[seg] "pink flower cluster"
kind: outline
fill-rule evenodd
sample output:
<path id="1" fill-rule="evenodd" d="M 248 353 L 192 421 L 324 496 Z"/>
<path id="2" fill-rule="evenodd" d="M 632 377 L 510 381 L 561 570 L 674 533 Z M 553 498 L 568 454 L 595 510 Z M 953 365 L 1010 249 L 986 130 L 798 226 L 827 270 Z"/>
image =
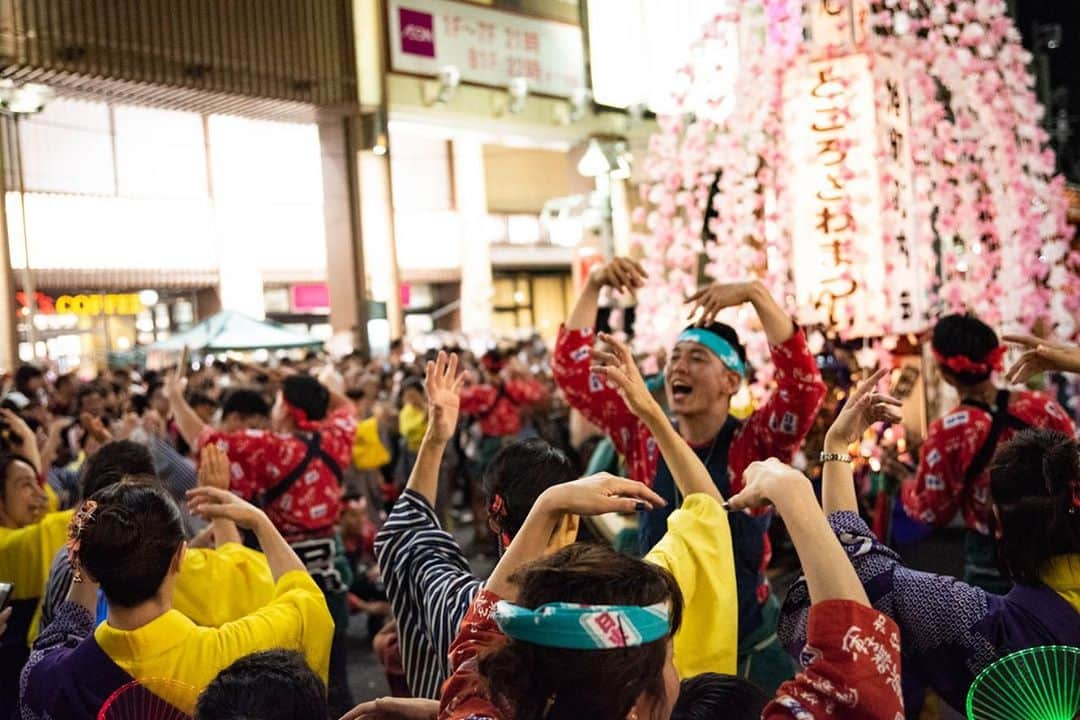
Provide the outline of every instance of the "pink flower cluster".
<path id="1" fill-rule="evenodd" d="M 897 205 L 883 189 L 897 170 L 884 162 L 884 149 L 879 147 L 883 241 L 887 270 L 894 265 L 902 233 L 919 271 L 923 326 L 945 311 L 971 310 L 1004 330 L 1027 330 L 1039 322 L 1050 324 L 1062 339 L 1078 335 L 1074 318 L 1080 308 L 1080 256 L 1070 250 L 1071 228 L 1067 223 L 1063 179 L 1053 175 L 1054 160 L 1040 123 L 1043 111 L 1034 95 L 1027 54 L 1001 0 L 878 0 L 872 3 L 871 30 L 859 51 L 870 55 L 878 106 L 888 101 L 882 89 L 887 67 L 904 77 L 910 115 L 910 193 Z M 796 158 L 788 151 L 784 128 L 788 72 L 804 67 L 810 51 L 803 39 L 803 0 L 730 0 L 734 10 L 717 15 L 705 29 L 677 83 L 681 114 L 660 118 L 660 130 L 651 138 L 645 169 L 648 180 L 641 188 L 643 206 L 635 212 L 636 241 L 643 249 L 652 283 L 640 293 L 636 333 L 643 350 L 666 346 L 682 324 L 671 298 L 687 295 L 701 282 L 762 279 L 776 296 L 794 305 L 791 271 Z M 732 88 L 712 88 L 711 107 L 733 106 L 727 117 L 702 116 L 693 88 L 710 82 L 712 69 L 730 59 L 701 57 L 717 37 L 731 34 L 732 23 L 737 27 L 739 68 Z M 740 324 L 754 322 L 752 313 L 741 312 L 727 319 Z M 761 360 L 767 348 L 751 346 L 752 359 Z M 710 220 L 704 228 L 709 199 L 714 188 Z"/>

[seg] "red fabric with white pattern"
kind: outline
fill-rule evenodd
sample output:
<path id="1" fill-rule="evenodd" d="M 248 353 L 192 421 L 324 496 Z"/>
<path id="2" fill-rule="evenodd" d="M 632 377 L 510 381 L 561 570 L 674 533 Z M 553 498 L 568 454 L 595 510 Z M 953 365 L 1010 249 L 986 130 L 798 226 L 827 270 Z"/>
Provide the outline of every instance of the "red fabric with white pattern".
<path id="1" fill-rule="evenodd" d="M 230 489 L 244 499 L 252 500 L 260 493 L 273 487 L 299 464 L 307 454 L 307 445 L 302 436 L 255 430 L 227 433 L 209 430 L 200 435 L 199 448 L 213 442 L 226 451 L 230 460 Z M 289 539 L 319 534 L 332 528 L 337 521 L 341 510 L 341 489 L 334 475 L 321 459 L 314 458 L 303 475 L 276 501 L 267 509 L 267 514 L 276 527 Z M 343 470 L 349 467 L 356 425 L 355 410 L 348 404 L 333 412 L 325 419 L 315 424 L 320 434 L 321 447 Z"/>
<path id="2" fill-rule="evenodd" d="M 967 470 L 990 434 L 992 415 L 978 407 L 963 405 L 931 423 L 926 440 L 922 446 L 919 466 L 915 478 L 904 483 L 902 497 L 905 510 L 912 518 L 933 526 L 945 526 L 961 509 L 967 527 L 983 534 L 988 534 L 991 509 L 989 470 L 985 469 L 969 486 L 966 480 Z M 1032 427 L 1057 430 L 1071 436 L 1075 434 L 1073 423 L 1060 405 L 1044 394 L 1028 391 L 1012 393 L 1008 410 L 1009 414 Z M 1006 427 L 998 443 L 998 448 L 1016 434 L 1015 430 Z"/>

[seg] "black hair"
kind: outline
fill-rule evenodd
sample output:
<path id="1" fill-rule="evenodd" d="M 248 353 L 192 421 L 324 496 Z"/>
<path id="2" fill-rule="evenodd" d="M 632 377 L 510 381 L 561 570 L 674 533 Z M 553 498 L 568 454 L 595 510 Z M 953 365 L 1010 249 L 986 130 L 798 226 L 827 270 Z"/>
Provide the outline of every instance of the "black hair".
<path id="1" fill-rule="evenodd" d="M 134 607 L 154 597 L 158 592 L 168 572 L 177 550 L 185 540 L 180 510 L 174 500 L 150 477 L 134 476 L 113 484 L 95 493 L 91 498 L 98 504 L 91 517 L 84 525 L 79 536 L 78 563 L 99 583 L 109 603 L 121 607 Z"/>
<path id="2" fill-rule="evenodd" d="M 517 720 L 564 720 L 586 718 L 597 720 L 619 720 L 624 719 L 640 695 L 662 702 L 665 692 L 663 675 L 669 638 L 665 637 L 640 646 L 601 650 L 576 650 L 546 647 L 515 640 L 480 658 L 480 671 L 498 698 L 514 708 Z M 605 544 L 575 543 L 545 558 L 526 565 L 510 578 L 519 587 L 518 605 L 532 609 L 551 602 L 648 606 L 663 602 L 670 603 L 671 635 L 676 633 L 681 624 L 683 601 L 677 582 L 666 569 L 621 554 Z"/>
<path id="3" fill-rule="evenodd" d="M 747 352 L 740 340 L 737 331 L 732 327 L 724 323 L 714 322 L 706 326 L 689 326 L 683 330 L 698 329 L 705 330 L 719 336 L 729 343 L 734 349 L 745 367 L 749 367 Z"/>
<path id="4" fill-rule="evenodd" d="M 414 389 L 423 394 L 425 393 L 424 383 L 423 378 L 416 376 L 408 376 L 401 382 L 400 392 L 403 397 L 406 390 Z"/>
<path id="5" fill-rule="evenodd" d="M 63 386 L 69 384 L 75 384 L 78 382 L 78 378 L 74 372 L 69 372 L 59 376 L 54 384 L 55 387 L 58 391 Z"/>
<path id="6" fill-rule="evenodd" d="M 932 348 L 939 355 L 946 359 L 957 356 L 963 356 L 976 363 L 984 361 L 990 353 L 999 346 L 999 340 L 993 329 L 972 314 L 953 314 L 940 318 L 934 328 L 932 338 Z M 942 372 L 961 386 L 969 386 L 978 384 L 988 379 L 992 373 L 992 368 L 988 367 L 985 372 L 956 372 L 942 365 Z"/>
<path id="7" fill-rule="evenodd" d="M 210 406 L 216 408 L 218 405 L 217 401 L 204 393 L 198 392 L 193 392 L 189 394 L 188 403 L 192 408 L 203 406 Z"/>
<path id="8" fill-rule="evenodd" d="M 552 486 L 572 481 L 579 476 L 573 463 L 562 451 L 539 437 L 511 443 L 498 451 L 485 470 L 483 480 L 484 489 L 490 501 L 496 494 L 500 496 L 503 510 L 499 515 L 493 515 L 488 519 L 492 529 L 500 536 L 515 536 L 525 521 L 532 507 L 543 491 Z"/>
<path id="9" fill-rule="evenodd" d="M 41 369 L 34 365 L 28 364 L 22 364 L 15 370 L 14 379 L 16 389 L 27 395 L 27 389 L 30 382 L 36 379 L 44 377 L 44 373 Z"/>
<path id="10" fill-rule="evenodd" d="M 263 417 L 269 417 L 271 410 L 270 405 L 265 398 L 259 391 L 248 388 L 236 388 L 231 390 L 225 395 L 222 405 L 222 418 L 234 414 L 238 414 L 244 417 L 258 416 Z"/>
<path id="11" fill-rule="evenodd" d="M 771 699 L 770 695 L 749 680 L 733 675 L 714 673 L 704 673 L 681 681 L 679 696 L 671 715 L 671 720 L 757 720 Z"/>
<path id="12" fill-rule="evenodd" d="M 118 482 L 126 476 L 155 476 L 155 468 L 150 451 L 142 444 L 128 440 L 119 440 L 106 443 L 87 459 L 82 469 L 80 480 L 81 496 L 87 499 L 102 489 Z"/>
<path id="13" fill-rule="evenodd" d="M 990 468 L 991 493 L 1000 520 L 1001 536 L 997 543 L 998 557 L 1003 567 L 1015 582 L 1029 585 L 1038 583 L 1048 560 L 1055 556 L 1080 552 L 1080 512 L 1074 504 L 1074 497 L 1080 497 L 1080 447 L 1074 439 L 1060 432 L 1042 429 L 1030 429 L 1019 433 L 998 449 Z"/>
<path id="14" fill-rule="evenodd" d="M 325 720 L 328 716 L 326 690 L 320 678 L 311 670 L 302 654 L 291 650 L 276 649 L 257 653 L 241 658 L 222 670 L 200 695 L 195 710 L 195 720 Z"/>
<path id="15" fill-rule="evenodd" d="M 366 397 L 364 390 L 357 388 L 351 388 L 346 391 L 346 395 L 349 399 L 355 401 L 362 400 Z"/>
<path id="16" fill-rule="evenodd" d="M 141 416 L 149 409 L 149 396 L 145 393 L 133 393 L 130 398 L 131 409 L 138 415 Z"/>
<path id="17" fill-rule="evenodd" d="M 308 420 L 315 421 L 325 419 L 328 410 L 330 395 L 328 389 L 312 376 L 303 374 L 286 376 L 282 384 L 282 391 L 285 401 L 304 412 Z"/>
<path id="18" fill-rule="evenodd" d="M 94 395 L 104 399 L 106 394 L 102 387 L 95 383 L 87 383 L 80 386 L 76 395 L 80 409 L 85 398 Z M 151 389 L 147 394 L 149 395 L 152 391 Z"/>

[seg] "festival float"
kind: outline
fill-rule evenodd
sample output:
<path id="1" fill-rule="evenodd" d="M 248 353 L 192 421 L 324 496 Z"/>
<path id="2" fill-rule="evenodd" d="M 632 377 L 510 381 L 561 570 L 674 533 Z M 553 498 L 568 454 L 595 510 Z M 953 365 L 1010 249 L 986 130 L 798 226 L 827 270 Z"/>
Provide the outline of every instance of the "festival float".
<path id="1" fill-rule="evenodd" d="M 863 445 L 867 465 L 878 468 L 882 443 L 903 457 L 905 433 L 920 435 L 943 401 L 924 339 L 935 318 L 950 312 L 973 312 L 1001 332 L 1034 332 L 1063 339 L 1076 338 L 1080 256 L 1072 247 L 1064 178 L 1056 176 L 1026 51 L 1002 0 L 733 0 L 708 23 L 671 85 L 676 112 L 658 118 L 660 130 L 650 138 L 639 205 L 634 211 L 635 239 L 651 282 L 639 292 L 634 331 L 639 350 L 650 352 L 669 346 L 685 319 L 671 297 L 687 296 L 702 283 L 758 279 L 795 311 L 832 387 L 820 424 L 827 426 L 854 373 L 883 363 L 894 368 L 892 391 L 907 398 L 904 427 L 879 429 Z M 739 328 L 758 372 L 753 390 L 768 388 L 767 348 L 751 308 L 741 308 L 724 319 Z M 817 452 L 811 435 L 807 455 Z"/>

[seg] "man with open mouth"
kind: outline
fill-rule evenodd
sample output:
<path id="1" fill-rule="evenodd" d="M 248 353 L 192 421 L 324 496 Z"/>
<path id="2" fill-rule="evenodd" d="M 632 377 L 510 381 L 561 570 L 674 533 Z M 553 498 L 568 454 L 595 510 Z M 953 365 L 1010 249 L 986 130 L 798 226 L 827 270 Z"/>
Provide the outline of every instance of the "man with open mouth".
<path id="1" fill-rule="evenodd" d="M 723 497 L 730 497 L 743 489 L 742 472 L 754 461 L 775 457 L 789 463 L 811 426 L 827 391 L 804 334 L 760 282 L 713 284 L 689 298 L 695 323 L 683 330 L 672 349 L 665 370 L 665 390 L 674 425 L 702 459 Z M 625 459 L 632 479 L 646 483 L 669 502 L 665 508 L 639 513 L 640 551 L 645 553 L 664 535 L 668 515 L 680 504 L 671 474 L 646 426 L 628 409 L 617 391 L 592 370 L 593 365 L 608 360 L 603 349 L 595 348 L 595 323 L 600 292 L 605 286 L 627 295 L 644 286 L 647 278 L 641 265 L 630 259 L 618 258 L 593 270 L 557 341 L 553 359 L 554 377 L 572 406 L 605 431 Z M 771 515 L 732 514 L 731 519 L 739 602 L 739 672 L 770 692 L 793 674 L 794 666 L 775 638 L 778 603 L 770 590 L 764 571 L 771 555 L 767 534 Z M 743 422 L 730 415 L 731 401 L 749 375 L 746 353 L 734 328 L 714 320 L 721 309 L 751 303 L 770 344 L 775 388 L 768 400 Z"/>

